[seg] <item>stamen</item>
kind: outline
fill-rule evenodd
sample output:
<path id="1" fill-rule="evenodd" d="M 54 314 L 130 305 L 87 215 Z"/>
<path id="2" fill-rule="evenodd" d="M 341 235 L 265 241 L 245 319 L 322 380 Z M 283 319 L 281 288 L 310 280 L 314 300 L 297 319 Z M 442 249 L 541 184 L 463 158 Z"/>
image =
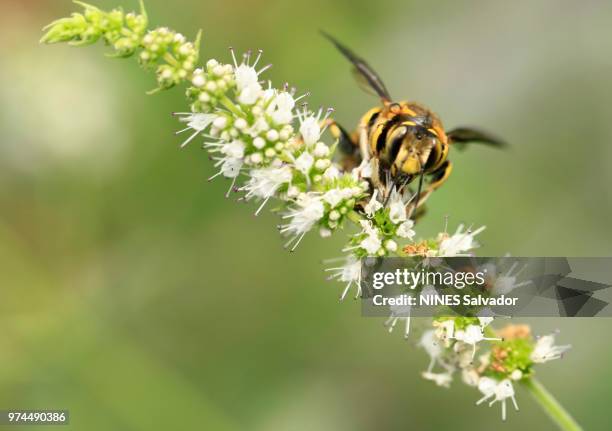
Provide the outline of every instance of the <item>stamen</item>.
<path id="1" fill-rule="evenodd" d="M 476 402 L 476 405 L 479 405 L 486 401 L 488 399 L 494 396 L 494 394 L 489 394 L 484 396 Z"/>
<path id="2" fill-rule="evenodd" d="M 234 188 L 237 178 L 237 176 L 233 178 L 232 182 L 225 195 L 225 198 L 229 198 L 229 196 L 231 192 Z"/>
<path id="3" fill-rule="evenodd" d="M 178 131 L 174 132 L 175 135 L 177 135 L 191 129 L 191 127 L 187 127 L 183 129 Z"/>
<path id="4" fill-rule="evenodd" d="M 410 326 L 410 317 L 405 317 L 406 321 L 406 326 L 405 331 L 404 338 L 407 339 L 409 338 Z"/>
<path id="5" fill-rule="evenodd" d="M 295 97 L 295 102 L 297 102 L 303 98 L 308 97 L 310 96 L 310 92 L 307 92 L 305 93 L 300 96 L 296 98 Z"/>
<path id="6" fill-rule="evenodd" d="M 341 295 L 339 300 L 342 301 L 344 300 L 350 288 L 351 284 L 350 281 L 346 286 Z"/>
<path id="7" fill-rule="evenodd" d="M 262 49 L 258 49 L 258 54 L 253 64 L 253 67 L 255 67 L 258 63 L 262 55 L 263 51 Z"/>
<path id="8" fill-rule="evenodd" d="M 269 64 L 265 66 L 256 73 L 259 75 L 266 71 L 267 70 L 272 67 L 272 64 Z"/>
<path id="9" fill-rule="evenodd" d="M 519 411 L 519 408 L 516 400 L 514 396 L 512 396 L 511 399 L 515 408 L 516 411 Z"/>
<path id="10" fill-rule="evenodd" d="M 230 46 L 229 49 L 230 50 L 234 65 L 237 69 L 238 65 L 235 54 L 233 47 Z"/>
<path id="11" fill-rule="evenodd" d="M 260 212 L 264 207 L 270 198 L 269 196 L 268 198 L 266 198 L 254 214 L 256 216 L 258 216 Z"/>
<path id="12" fill-rule="evenodd" d="M 192 134 L 189 138 L 180 145 L 180 148 L 183 148 L 197 136 L 197 135 L 201 132 L 197 131 L 196 132 Z"/>
<path id="13" fill-rule="evenodd" d="M 295 244 L 290 251 L 290 252 L 294 252 L 297 247 L 300 243 L 304 237 L 306 233 L 307 232 L 303 232 Z"/>
<path id="14" fill-rule="evenodd" d="M 209 180 L 207 181 L 210 181 L 222 174 L 222 171 L 220 171 L 207 179 Z"/>

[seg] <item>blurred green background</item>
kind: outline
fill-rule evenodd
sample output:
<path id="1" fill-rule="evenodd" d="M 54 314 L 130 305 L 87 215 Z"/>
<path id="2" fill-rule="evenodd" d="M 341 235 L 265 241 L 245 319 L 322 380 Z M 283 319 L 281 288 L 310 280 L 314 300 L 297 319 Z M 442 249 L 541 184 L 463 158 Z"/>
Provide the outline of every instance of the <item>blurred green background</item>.
<path id="1" fill-rule="evenodd" d="M 40 27 L 77 9 L 68 1 L 2 0 L 0 18 L 0 338 L 0 408 L 58 408 L 71 410 L 71 430 L 321 430 L 552 429 L 552 425 L 527 394 L 518 388 L 519 413 L 510 412 L 508 423 L 501 425 L 499 408 L 474 407 L 479 392 L 458 382 L 448 391 L 419 378 L 428 358 L 416 346 L 419 323 L 410 342 L 386 333 L 379 319 L 361 317 L 357 302 L 337 303 L 341 285 L 326 282 L 321 260 L 339 255 L 345 233 L 325 241 L 309 234 L 294 255 L 283 251 L 272 214 L 252 218 L 252 208 L 222 198 L 228 183 L 204 181 L 214 170 L 197 144 L 179 152 L 173 131 L 180 128 L 169 112 L 186 109 L 181 89 L 150 97 L 143 94 L 154 86 L 154 77 L 141 71 L 133 60 L 109 60 L 101 47 L 39 46 Z M 461 222 L 487 225 L 480 254 L 599 256 L 612 254 L 610 221 L 612 170 L 612 4 L 604 2 L 532 1 L 505 2 L 239 1 L 146 1 L 152 25 L 167 25 L 190 35 L 204 29 L 203 56 L 229 60 L 228 46 L 265 49 L 265 59 L 275 64 L 266 77 L 311 91 L 310 106 L 334 106 L 339 120 L 349 128 L 377 100 L 357 89 L 344 59 L 317 33 L 323 28 L 354 48 L 376 67 L 394 96 L 424 102 L 440 114 L 447 127 L 476 124 L 495 132 L 513 144 L 506 153 L 480 147 L 451 156 L 456 165 L 450 181 L 429 200 L 429 213 L 417 231 L 425 237 L 439 230 L 447 213 L 452 227 Z M 561 328 L 560 341 L 575 346 L 565 359 L 539 367 L 538 376 L 587 429 L 608 429 L 612 378 L 609 319 L 531 319 L 538 334 Z M 108 9 L 120 1 L 95 2 Z M 135 1 L 125 0 L 121 6 L 135 8 Z"/>

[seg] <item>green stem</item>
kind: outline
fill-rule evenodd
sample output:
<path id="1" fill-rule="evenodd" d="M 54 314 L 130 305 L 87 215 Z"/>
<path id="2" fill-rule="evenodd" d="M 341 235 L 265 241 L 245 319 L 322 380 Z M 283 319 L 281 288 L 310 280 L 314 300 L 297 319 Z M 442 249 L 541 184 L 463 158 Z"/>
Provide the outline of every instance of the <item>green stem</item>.
<path id="1" fill-rule="evenodd" d="M 235 115 L 242 118 L 244 117 L 244 113 L 225 95 L 224 95 L 219 98 L 222 105 L 231 112 Z"/>
<path id="2" fill-rule="evenodd" d="M 580 431 L 583 429 L 544 386 L 540 382 L 533 378 L 529 378 L 522 381 L 524 387 L 530 392 L 533 397 L 545 411 L 548 415 L 558 426 L 560 430 L 576 431 Z"/>

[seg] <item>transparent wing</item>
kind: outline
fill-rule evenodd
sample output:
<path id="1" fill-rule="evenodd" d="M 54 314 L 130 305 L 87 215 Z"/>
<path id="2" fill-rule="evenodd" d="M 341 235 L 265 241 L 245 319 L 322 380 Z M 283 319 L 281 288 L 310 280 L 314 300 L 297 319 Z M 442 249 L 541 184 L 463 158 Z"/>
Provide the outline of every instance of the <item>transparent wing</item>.
<path id="1" fill-rule="evenodd" d="M 381 78 L 379 76 L 367 63 L 367 62 L 358 56 L 349 49 L 343 45 L 330 35 L 322 31 L 323 36 L 330 40 L 343 55 L 353 64 L 356 73 L 363 78 L 369 87 L 384 101 L 391 102 L 391 98 L 387 89 Z"/>

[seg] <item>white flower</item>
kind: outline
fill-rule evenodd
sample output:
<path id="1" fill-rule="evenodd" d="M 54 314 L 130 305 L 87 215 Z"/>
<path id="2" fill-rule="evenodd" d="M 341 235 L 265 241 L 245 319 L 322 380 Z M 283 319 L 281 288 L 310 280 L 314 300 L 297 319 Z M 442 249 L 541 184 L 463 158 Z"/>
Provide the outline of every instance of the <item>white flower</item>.
<path id="1" fill-rule="evenodd" d="M 329 229 L 324 227 L 320 227 L 319 231 L 319 235 L 323 238 L 327 238 L 331 236 L 332 235 L 332 231 Z"/>
<path id="2" fill-rule="evenodd" d="M 478 405 L 495 394 L 495 389 L 498 383 L 494 379 L 487 377 L 480 377 L 478 384 L 478 390 L 485 396 L 475 403 Z"/>
<path id="3" fill-rule="evenodd" d="M 449 388 L 452 381 L 452 376 L 451 372 L 439 373 L 426 372 L 421 373 L 424 379 L 433 381 L 439 386 Z"/>
<path id="4" fill-rule="evenodd" d="M 230 142 L 221 146 L 220 148 L 220 152 L 229 158 L 237 159 L 241 159 L 244 157 L 245 143 L 239 140 L 234 140 Z"/>
<path id="5" fill-rule="evenodd" d="M 321 171 L 325 170 L 325 169 L 331 165 L 331 161 L 328 159 L 317 159 L 315 163 L 315 168 Z"/>
<path id="6" fill-rule="evenodd" d="M 295 101 L 293 97 L 290 93 L 284 91 L 277 94 L 272 100 L 265 112 L 271 117 L 273 122 L 278 125 L 287 124 L 291 122 L 293 118 L 293 110 L 295 106 Z"/>
<path id="7" fill-rule="evenodd" d="M 484 328 L 494 321 L 494 317 L 488 316 L 480 316 L 476 317 L 478 318 L 481 329 L 484 330 Z"/>
<path id="8" fill-rule="evenodd" d="M 378 231 L 372 224 L 369 220 L 360 220 L 360 224 L 363 230 L 355 236 L 360 236 L 367 235 L 357 245 L 349 247 L 344 248 L 343 251 L 349 251 L 362 248 L 361 249 L 365 250 L 368 254 L 372 256 L 377 254 L 381 248 L 382 244 L 381 240 L 380 240 Z"/>
<path id="9" fill-rule="evenodd" d="M 390 334 L 399 320 L 405 320 L 405 327 L 404 338 L 407 339 L 409 335 L 410 327 L 410 319 L 411 307 L 408 303 L 403 305 L 393 305 L 389 306 L 391 313 L 389 317 L 385 322 L 384 325 L 388 327 Z M 399 299 L 400 297 L 396 297 Z"/>
<path id="10" fill-rule="evenodd" d="M 309 152 L 305 151 L 295 160 L 294 164 L 297 169 L 305 175 L 309 175 L 308 174 L 314 162 L 313 156 Z"/>
<path id="11" fill-rule="evenodd" d="M 438 254 L 445 257 L 460 256 L 468 256 L 470 255 L 465 253 L 477 247 L 477 245 L 474 240 L 474 237 L 486 228 L 483 226 L 474 231 L 467 230 L 466 232 L 463 232 L 464 225 L 460 225 L 455 233 L 451 236 L 444 237 L 440 244 Z"/>
<path id="12" fill-rule="evenodd" d="M 430 362 L 428 367 L 427 372 L 431 372 L 436 363 L 442 354 L 443 350 L 440 341 L 436 335 L 436 330 L 426 330 L 422 335 L 420 340 L 418 344 L 426 351 L 430 358 Z"/>
<path id="13" fill-rule="evenodd" d="M 472 346 L 473 347 L 472 354 L 472 360 L 474 356 L 476 349 L 476 344 L 481 341 L 486 340 L 497 341 L 501 341 L 501 338 L 491 337 L 485 337 L 483 332 L 483 328 L 479 325 L 469 325 L 463 330 L 458 330 L 455 332 L 454 339 L 462 342 Z"/>
<path id="14" fill-rule="evenodd" d="M 369 202 L 365 205 L 364 210 L 367 216 L 371 218 L 372 218 L 375 213 L 384 206 L 377 199 L 378 192 L 377 188 L 373 193 L 371 198 Z"/>
<path id="15" fill-rule="evenodd" d="M 478 384 L 478 388 L 483 395 L 483 397 L 476 402 L 477 406 L 481 403 L 494 397 L 493 401 L 490 401 L 489 406 L 493 405 L 497 401 L 501 402 L 502 408 L 502 420 L 506 421 L 506 399 L 510 398 L 512 400 L 515 410 L 519 410 L 515 397 L 515 393 L 511 381 L 506 378 L 499 383 L 493 379 L 486 377 L 481 377 Z"/>
<path id="16" fill-rule="evenodd" d="M 558 346 L 554 345 L 554 334 L 539 337 L 536 342 L 534 349 L 530 356 L 531 360 L 536 363 L 542 363 L 561 358 L 565 352 L 571 348 L 571 345 L 564 345 Z"/>
<path id="17" fill-rule="evenodd" d="M 261 57 L 262 51 L 260 50 L 257 57 L 252 65 L 249 64 L 250 58 L 250 53 L 246 53 L 243 62 L 238 66 L 232 49 L 232 54 L 234 62 L 234 76 L 238 93 L 239 93 L 237 99 L 239 103 L 246 105 L 252 105 L 265 94 L 259 82 L 259 75 L 271 66 L 269 65 L 258 71 L 255 68 Z"/>
<path id="18" fill-rule="evenodd" d="M 186 122 L 188 127 L 187 127 L 175 133 L 178 134 L 191 130 L 194 132 L 179 146 L 182 148 L 186 146 L 190 142 L 199 134 L 209 127 L 212 122 L 218 117 L 216 114 L 194 113 L 177 113 L 174 115 L 179 115 L 179 121 Z"/>
<path id="19" fill-rule="evenodd" d="M 462 380 L 466 385 L 471 386 L 477 386 L 479 381 L 480 377 L 478 373 L 475 369 L 471 368 L 463 368 L 462 371 Z"/>
<path id="20" fill-rule="evenodd" d="M 271 129 L 267 131 L 266 136 L 267 140 L 271 142 L 273 142 L 277 141 L 279 137 L 279 133 L 274 129 Z"/>
<path id="21" fill-rule="evenodd" d="M 329 204 L 331 208 L 335 208 L 337 206 L 341 203 L 345 196 L 343 189 L 335 188 L 330 190 L 323 194 L 322 199 Z"/>
<path id="22" fill-rule="evenodd" d="M 349 255 L 346 259 L 345 264 L 339 267 L 325 269 L 328 271 L 333 271 L 329 279 L 336 279 L 347 284 L 340 297 L 340 301 L 344 300 L 348 292 L 353 284 L 356 288 L 355 300 L 361 295 L 361 261 L 357 259 L 352 255 Z"/>
<path id="23" fill-rule="evenodd" d="M 340 172 L 336 166 L 332 164 L 332 165 L 327 168 L 323 174 L 324 177 L 328 179 L 335 179 L 339 178 L 340 174 Z"/>
<path id="24" fill-rule="evenodd" d="M 251 105 L 255 103 L 261 95 L 262 89 L 261 85 L 258 83 L 248 86 L 241 90 L 237 98 L 239 103 L 245 105 Z"/>
<path id="25" fill-rule="evenodd" d="M 493 286 L 491 290 L 492 294 L 497 295 L 505 295 L 511 292 L 516 288 L 531 284 L 533 282 L 530 280 L 523 281 L 517 283 L 517 278 L 526 266 L 526 265 L 521 268 L 515 273 L 514 272 L 519 262 L 514 262 L 510 269 L 504 273 L 495 276 Z M 491 265 L 492 269 L 491 273 L 495 275 L 495 265 Z"/>
<path id="26" fill-rule="evenodd" d="M 216 177 L 222 175 L 227 178 L 234 178 L 226 194 L 226 198 L 234 186 L 237 178 L 240 173 L 241 168 L 244 162 L 244 157 L 245 143 L 239 140 L 228 142 L 222 140 L 217 142 L 209 142 L 204 144 L 205 148 L 209 148 L 209 152 L 214 153 L 219 153 L 224 156 L 212 158 L 216 161 L 214 167 L 220 167 L 219 171 L 208 179 L 210 181 Z"/>
<path id="27" fill-rule="evenodd" d="M 306 145 L 313 145 L 319 140 L 321 132 L 318 119 L 313 115 L 309 115 L 302 120 L 300 126 L 299 131 Z"/>
<path id="28" fill-rule="evenodd" d="M 522 379 L 523 375 L 522 371 L 518 369 L 516 369 L 511 373 L 510 378 L 513 380 L 517 381 L 521 379 Z"/>
<path id="29" fill-rule="evenodd" d="M 369 255 L 375 255 L 381 247 L 381 243 L 380 239 L 376 236 L 368 236 L 360 243 L 360 247 L 366 251 Z"/>
<path id="30" fill-rule="evenodd" d="M 405 204 L 403 201 L 402 196 L 394 189 L 390 197 L 388 206 L 389 210 L 389 217 L 392 223 L 397 224 L 406 221 L 407 219 Z"/>
<path id="31" fill-rule="evenodd" d="M 287 214 L 283 216 L 283 219 L 290 219 L 288 223 L 280 227 L 280 232 L 292 237 L 284 246 L 287 247 L 294 243 L 291 251 L 294 251 L 301 241 L 304 236 L 324 215 L 325 210 L 324 205 L 319 196 L 312 194 L 304 194 L 298 197 L 295 207 L 290 210 Z"/>
<path id="32" fill-rule="evenodd" d="M 415 231 L 411 228 L 414 226 L 414 222 L 411 220 L 406 220 L 406 221 L 399 225 L 397 229 L 396 233 L 399 237 L 411 239 L 415 236 Z"/>
<path id="33" fill-rule="evenodd" d="M 322 142 L 318 142 L 315 146 L 313 152 L 314 155 L 319 158 L 327 157 L 329 154 L 329 148 L 326 144 Z"/>
<path id="34" fill-rule="evenodd" d="M 217 176 L 222 175 L 227 178 L 233 178 L 234 180 L 228 190 L 228 194 L 235 184 L 235 180 L 238 176 L 243 163 L 242 159 L 227 157 L 223 158 L 217 158 L 217 163 L 213 166 L 217 167 L 221 166 L 220 171 L 209 178 L 210 181 Z"/>
<path id="35" fill-rule="evenodd" d="M 295 186 L 290 186 L 287 191 L 287 197 L 293 199 L 293 198 L 297 198 L 299 196 L 300 192 L 299 188 Z"/>
<path id="36" fill-rule="evenodd" d="M 396 242 L 390 239 L 386 241 L 385 242 L 385 247 L 388 251 L 393 252 L 397 251 L 398 246 Z"/>
<path id="37" fill-rule="evenodd" d="M 257 135 L 265 132 L 269 130 L 269 125 L 264 116 L 261 117 L 257 117 L 252 126 L 248 131 L 250 135 L 254 137 L 254 144 L 257 148 L 261 149 L 265 144 L 265 140 Z"/>
<path id="38" fill-rule="evenodd" d="M 312 113 L 308 113 L 305 108 L 304 111 L 298 114 L 298 116 L 300 123 L 299 131 L 305 144 L 308 146 L 312 146 L 318 142 L 324 129 L 321 129 L 320 124 L 326 121 L 332 110 L 328 109 L 324 117 L 321 118 L 323 111 L 321 108 L 316 114 Z"/>
<path id="39" fill-rule="evenodd" d="M 220 115 L 216 117 L 213 122 L 213 127 L 217 128 L 218 129 L 224 129 L 227 125 L 228 122 L 227 117 Z"/>
<path id="40" fill-rule="evenodd" d="M 252 196 L 263 200 L 263 202 L 254 215 L 258 215 L 269 199 L 276 193 L 280 186 L 291 181 L 292 177 L 292 170 L 287 166 L 283 166 L 279 168 L 267 168 L 251 170 L 249 174 L 251 179 L 240 189 L 247 192 L 245 197 L 248 201 Z"/>
<path id="41" fill-rule="evenodd" d="M 366 160 L 364 159 L 358 167 L 354 168 L 351 172 L 352 176 L 357 180 L 359 180 L 365 178 L 371 178 L 372 172 L 371 160 Z"/>
<path id="42" fill-rule="evenodd" d="M 238 91 L 241 91 L 246 88 L 255 84 L 258 84 L 259 79 L 258 74 L 254 66 L 250 66 L 247 64 L 243 63 L 236 67 L 234 71 L 236 84 Z"/>

